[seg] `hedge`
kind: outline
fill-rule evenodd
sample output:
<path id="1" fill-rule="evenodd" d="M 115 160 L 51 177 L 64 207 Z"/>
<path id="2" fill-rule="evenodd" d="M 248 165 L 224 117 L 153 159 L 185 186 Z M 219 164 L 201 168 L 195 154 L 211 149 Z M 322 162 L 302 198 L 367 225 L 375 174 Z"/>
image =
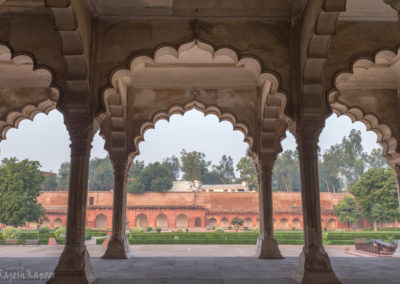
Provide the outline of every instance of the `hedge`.
<path id="1" fill-rule="evenodd" d="M 98 231 L 92 231 L 92 237 L 103 237 L 107 235 L 107 234 L 106 232 Z"/>
<path id="2" fill-rule="evenodd" d="M 100 245 L 104 243 L 103 242 L 107 239 L 105 238 L 97 238 L 96 241 L 96 245 Z"/>
<path id="3" fill-rule="evenodd" d="M 326 238 L 328 240 L 353 240 L 357 238 L 376 239 L 382 239 L 386 240 L 390 239 L 390 238 L 394 240 L 396 239 L 400 239 L 400 232 L 329 232 Z"/>

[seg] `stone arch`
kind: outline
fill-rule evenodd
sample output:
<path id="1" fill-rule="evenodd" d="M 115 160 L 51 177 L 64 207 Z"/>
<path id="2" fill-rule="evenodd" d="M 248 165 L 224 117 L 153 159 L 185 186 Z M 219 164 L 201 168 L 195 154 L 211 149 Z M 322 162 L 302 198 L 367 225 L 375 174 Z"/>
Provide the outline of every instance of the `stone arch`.
<path id="1" fill-rule="evenodd" d="M 135 227 L 146 228 L 148 225 L 148 219 L 146 214 L 142 213 L 140 213 L 136 218 L 135 223 Z"/>
<path id="2" fill-rule="evenodd" d="M 366 127 L 368 131 L 373 131 L 377 136 L 377 143 L 380 143 L 382 147 L 382 155 L 387 158 L 389 165 L 392 160 L 396 160 L 400 158 L 400 154 L 397 150 L 398 146 L 398 141 L 389 125 L 380 122 L 378 117 L 374 114 L 369 112 L 365 113 L 360 105 L 356 107 L 347 105 L 339 99 L 340 89 L 346 89 L 348 84 L 357 84 L 362 85 L 372 83 L 371 77 L 376 78 L 379 73 L 380 78 L 385 86 L 385 88 L 397 88 L 397 81 L 391 69 L 400 51 L 400 49 L 397 54 L 392 51 L 386 50 L 381 50 L 375 55 L 375 59 L 373 60 L 363 58 L 355 61 L 352 66 L 352 72 L 341 72 L 336 78 L 336 90 L 329 92 L 329 103 L 334 113 L 338 116 L 345 115 L 349 117 L 353 123 L 357 121 L 363 123 Z M 361 79 L 364 77 L 368 79 Z"/>
<path id="3" fill-rule="evenodd" d="M 230 227 L 229 226 L 229 220 L 228 219 L 224 217 L 224 218 L 221 219 L 221 227 L 226 228 Z"/>
<path id="4" fill-rule="evenodd" d="M 292 227 L 296 228 L 294 229 L 299 229 L 301 227 L 301 223 L 300 219 L 296 218 L 295 217 L 292 221 Z"/>
<path id="5" fill-rule="evenodd" d="M 59 227 L 63 227 L 63 222 L 61 218 L 56 218 L 54 221 L 54 228 Z"/>
<path id="6" fill-rule="evenodd" d="M 161 213 L 162 214 L 159 214 L 156 218 L 156 227 L 159 228 L 168 228 L 168 219 L 166 215 Z"/>
<path id="7" fill-rule="evenodd" d="M 244 226 L 250 228 L 254 227 L 253 226 L 253 223 L 251 218 L 246 218 L 244 221 Z"/>
<path id="8" fill-rule="evenodd" d="M 188 226 L 188 219 L 187 215 L 186 215 L 182 213 L 180 214 L 176 217 L 176 224 L 175 222 L 176 228 L 187 228 Z"/>
<path id="9" fill-rule="evenodd" d="M 287 218 L 283 218 L 280 220 L 279 227 L 282 229 L 287 229 L 289 226 L 288 220 Z"/>
<path id="10" fill-rule="evenodd" d="M 332 218 L 333 219 L 329 219 L 328 222 L 328 228 L 331 229 L 335 229 L 337 228 L 337 224 L 336 220 Z"/>
<path id="11" fill-rule="evenodd" d="M 302 76 L 302 88 L 304 109 L 309 109 L 315 113 L 315 100 L 321 101 L 321 96 L 325 96 L 323 84 L 324 76 L 324 72 L 331 40 L 336 33 L 337 24 L 340 12 L 346 11 L 346 0 L 324 0 L 312 3 L 315 7 L 310 8 L 308 1 L 297 1 L 296 6 L 298 16 L 294 18 L 300 21 L 305 18 L 309 19 L 304 32 L 311 35 L 310 39 L 305 46 L 299 47 L 305 59 L 303 70 L 301 70 Z M 302 15 L 307 6 L 307 14 Z M 322 104 L 319 108 L 325 108 Z"/>
<path id="12" fill-rule="evenodd" d="M 208 227 L 215 227 L 217 226 L 217 222 L 216 218 L 212 217 L 213 218 L 209 218 L 207 224 Z"/>
<path id="13" fill-rule="evenodd" d="M 107 228 L 107 216 L 104 214 L 100 214 L 96 216 L 95 221 L 95 228 Z"/>
<path id="14" fill-rule="evenodd" d="M 200 217 L 196 217 L 195 220 L 195 227 L 202 227 L 202 222 Z"/>
<path id="15" fill-rule="evenodd" d="M 135 80 L 135 76 L 141 72 L 146 75 L 146 66 L 152 66 L 152 70 L 163 64 L 181 64 L 195 63 L 199 65 L 204 63 L 215 67 L 219 64 L 227 64 L 233 69 L 238 68 L 247 72 L 252 83 L 262 91 L 260 118 L 263 132 L 261 141 L 254 141 L 254 134 L 250 132 L 248 126 L 238 120 L 235 114 L 223 111 L 222 107 L 203 102 L 196 98 L 196 92 L 200 93 L 205 90 L 198 88 L 192 90 L 194 99 L 183 103 L 170 106 L 153 114 L 149 120 L 142 123 L 140 129 L 128 140 L 133 139 L 133 148 L 129 150 L 132 156 L 139 155 L 138 144 L 143 141 L 144 133 L 147 129 L 154 128 L 154 124 L 160 119 L 168 120 L 170 116 L 177 113 L 182 114 L 191 109 L 195 108 L 207 114 L 215 114 L 220 120 L 226 120 L 231 122 L 236 130 L 243 132 L 246 141 L 249 145 L 249 149 L 259 149 L 259 142 L 264 151 L 269 151 L 271 147 L 276 148 L 276 143 L 281 141 L 282 135 L 291 121 L 284 113 L 287 100 L 286 95 L 279 90 L 279 78 L 271 72 L 263 72 L 261 65 L 256 59 L 249 57 L 240 58 L 234 50 L 227 48 L 223 48 L 216 50 L 210 45 L 197 39 L 183 44 L 176 49 L 170 46 L 164 46 L 156 50 L 153 57 L 145 56 L 137 56 L 132 59 L 129 68 L 120 68 L 114 71 L 111 77 L 112 87 L 104 89 L 103 100 L 106 107 L 106 112 L 98 116 L 98 124 L 107 119 L 110 126 L 104 131 L 112 133 L 105 134 L 108 138 L 106 142 L 106 148 L 116 148 L 122 150 L 127 148 L 129 142 L 121 135 L 113 135 L 113 133 L 121 133 L 126 127 L 126 110 L 124 106 L 127 94 L 127 85 L 142 86 L 139 79 Z M 277 128 L 285 130 L 280 132 L 277 136 Z M 190 80 L 200 80 L 199 77 L 194 77 Z M 142 81 L 149 85 L 149 81 Z M 275 143 L 272 147 L 271 140 Z M 192 54 L 193 58 L 188 55 Z"/>
<path id="16" fill-rule="evenodd" d="M 51 110 L 55 109 L 59 96 L 59 90 L 53 84 L 53 77 L 52 72 L 46 67 L 42 67 L 38 68 L 35 64 L 35 60 L 32 55 L 24 54 L 13 54 L 12 50 L 7 46 L 0 43 L 0 70 L 3 63 L 6 69 L 0 72 L 0 92 L 5 92 L 3 97 L 6 101 L 1 103 L 7 104 L 11 106 L 10 108 L 0 112 L 0 142 L 5 139 L 8 131 L 13 128 L 18 128 L 20 122 L 25 119 L 33 120 L 36 115 L 40 113 L 48 114 Z M 35 96 L 31 96 L 28 100 L 24 95 L 22 88 L 31 88 L 30 92 L 35 92 Z M 15 77 L 8 77 L 15 72 Z M 1 74 L 6 77 L 1 81 Z M 24 78 L 21 80 L 21 75 Z M 16 84 L 19 87 L 15 88 Z"/>

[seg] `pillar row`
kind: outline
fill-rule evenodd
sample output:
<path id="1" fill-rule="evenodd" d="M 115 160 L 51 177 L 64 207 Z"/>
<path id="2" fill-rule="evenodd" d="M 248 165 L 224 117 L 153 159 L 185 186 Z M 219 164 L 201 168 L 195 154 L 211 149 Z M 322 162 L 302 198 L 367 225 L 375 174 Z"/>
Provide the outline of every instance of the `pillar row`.
<path id="1" fill-rule="evenodd" d="M 66 125 L 70 135 L 71 145 L 71 159 L 67 216 L 66 233 L 66 237 L 64 249 L 60 257 L 58 264 L 55 269 L 53 277 L 47 283 L 90 283 L 96 280 L 90 261 L 90 256 L 85 245 L 85 229 L 86 209 L 88 190 L 88 178 L 90 154 L 91 145 L 93 137 L 92 130 L 92 121 L 88 116 L 83 119 L 65 120 Z"/>
<path id="2" fill-rule="evenodd" d="M 320 201 L 318 169 L 318 144 L 319 136 L 323 126 L 311 128 L 299 127 L 296 133 L 296 137 L 298 148 L 300 164 L 301 184 L 301 191 L 304 229 L 304 247 L 299 259 L 299 264 L 294 277 L 297 282 L 302 283 L 320 283 L 322 282 L 327 284 L 340 282 L 334 273 L 328 256 L 323 245 L 321 222 Z"/>
<path id="3" fill-rule="evenodd" d="M 261 259 L 282 259 L 283 257 L 280 251 L 273 232 L 273 211 L 272 188 L 272 171 L 276 158 L 276 154 L 271 155 L 265 155 L 258 158 L 257 164 L 257 168 L 259 184 L 259 198 L 260 220 L 260 233 L 256 247 L 256 256 Z"/>
<path id="4" fill-rule="evenodd" d="M 130 164 L 130 160 L 127 155 L 123 154 L 118 155 L 112 154 L 110 157 L 114 170 L 114 184 L 115 182 L 114 191 L 113 206 L 112 229 L 112 234 L 105 253 L 102 259 L 128 259 L 131 255 L 130 246 L 127 238 L 125 234 L 126 226 L 126 213 L 127 191 L 127 181 Z"/>

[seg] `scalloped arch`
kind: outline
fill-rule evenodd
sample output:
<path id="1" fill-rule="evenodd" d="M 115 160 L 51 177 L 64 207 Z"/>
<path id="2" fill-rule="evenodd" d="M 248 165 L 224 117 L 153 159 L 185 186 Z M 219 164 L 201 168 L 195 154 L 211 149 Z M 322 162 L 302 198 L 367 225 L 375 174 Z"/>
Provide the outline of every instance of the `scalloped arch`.
<path id="1" fill-rule="evenodd" d="M 45 68 L 37 68 L 35 64 L 35 60 L 31 57 L 25 54 L 19 55 L 14 55 L 11 49 L 7 46 L 0 43 L 0 61 L 7 62 L 16 66 L 26 66 L 32 71 L 32 75 L 36 78 L 26 83 L 35 87 L 45 85 L 49 88 L 49 97 L 34 103 L 28 103 L 24 105 L 18 110 L 4 111 L 4 115 L 0 113 L 1 120 L 0 118 L 0 141 L 5 140 L 8 131 L 13 128 L 17 128 L 22 120 L 26 119 L 33 120 L 36 115 L 40 113 L 48 114 L 51 110 L 55 109 L 60 94 L 58 89 L 51 86 L 53 77 L 51 72 Z M 44 81 L 43 84 L 39 84 L 39 82 L 35 82 L 37 78 L 39 78 Z"/>
<path id="2" fill-rule="evenodd" d="M 217 68 L 213 71 L 219 73 L 218 67 L 229 68 L 221 70 L 231 70 L 229 74 L 234 74 L 235 80 L 225 72 L 222 78 L 215 76 L 210 79 L 216 81 L 215 85 L 209 86 L 209 81 L 199 80 L 199 76 L 190 75 L 181 87 L 188 88 L 198 87 L 197 84 L 203 87 L 217 88 L 221 86 L 243 86 L 261 89 L 260 123 L 261 127 L 261 141 L 257 141 L 257 151 L 264 151 L 271 152 L 278 148 L 281 139 L 280 134 L 283 124 L 289 124 L 290 120 L 284 113 L 287 101 L 286 95 L 279 91 L 279 78 L 272 72 L 263 72 L 260 62 L 250 56 L 240 58 L 234 50 L 227 48 L 221 48 L 216 50 L 210 45 L 196 39 L 190 42 L 184 43 L 176 49 L 170 46 L 164 46 L 155 50 L 153 58 L 148 56 L 138 56 L 133 58 L 128 69 L 116 69 L 111 76 L 111 83 L 113 87 L 104 90 L 103 97 L 107 115 L 102 114 L 97 117 L 97 125 L 101 125 L 107 116 L 111 117 L 111 130 L 110 141 L 107 146 L 118 151 L 124 151 L 130 142 L 125 140 L 122 134 L 126 127 L 124 104 L 126 100 L 126 85 L 133 85 L 140 88 L 165 87 L 165 85 L 160 85 L 160 81 L 150 77 L 143 78 L 134 76 L 146 68 L 150 69 L 167 67 L 192 68 L 187 70 L 194 70 L 198 67 Z M 156 121 L 163 118 L 168 120 L 171 115 L 175 113 L 182 114 L 189 109 L 195 108 L 206 114 L 215 114 L 221 120 L 231 121 L 235 129 L 240 131 L 246 136 L 245 140 L 252 148 L 254 137 L 249 136 L 248 128 L 244 123 L 238 122 L 235 115 L 231 113 L 223 113 L 216 104 L 207 106 L 197 101 L 193 101 L 183 106 L 172 106 L 165 112 L 159 113 L 143 125 L 138 136 L 134 141 L 137 151 L 138 143 L 143 141 L 144 131 L 149 128 L 153 128 Z M 164 78 L 157 77 L 169 84 L 174 84 Z M 146 85 L 141 85 L 137 80 L 143 80 Z M 157 85 L 153 85 L 154 80 Z"/>
<path id="3" fill-rule="evenodd" d="M 152 119 L 142 124 L 140 131 L 140 135 L 134 138 L 135 147 L 137 151 L 133 153 L 131 153 L 131 157 L 133 157 L 140 154 L 139 149 L 139 144 L 144 141 L 144 135 L 147 130 L 151 129 L 155 129 L 155 124 L 161 120 L 165 120 L 169 122 L 171 116 L 176 114 L 183 115 L 187 112 L 191 110 L 195 109 L 202 112 L 206 116 L 211 114 L 217 116 L 219 120 L 219 122 L 226 121 L 230 122 L 232 124 L 234 131 L 239 131 L 245 136 L 244 141 L 249 145 L 249 149 L 252 146 L 254 139 L 249 133 L 247 126 L 243 123 L 239 122 L 235 116 L 235 115 L 229 112 L 222 112 L 217 106 L 213 105 L 207 106 L 197 101 L 193 101 L 183 106 L 181 105 L 175 105 L 171 107 L 168 111 L 162 111 L 155 113 Z"/>
<path id="4" fill-rule="evenodd" d="M 377 72 L 396 72 L 389 70 L 394 66 L 393 62 L 396 61 L 400 54 L 400 48 L 397 54 L 390 50 L 382 50 L 376 53 L 373 61 L 369 59 L 362 58 L 354 61 L 351 68 L 352 72 L 342 72 L 337 75 L 335 80 L 336 90 L 331 91 L 329 95 L 329 102 L 332 109 L 338 116 L 345 115 L 351 119 L 353 123 L 357 121 L 362 122 L 366 127 L 368 131 L 373 131 L 377 136 L 377 143 L 381 144 L 383 149 L 382 154 L 389 162 L 400 159 L 400 153 L 397 153 L 398 142 L 391 129 L 387 124 L 380 123 L 378 117 L 372 114 L 364 113 L 360 107 L 353 107 L 351 108 L 337 99 L 338 91 L 343 86 L 343 82 L 352 80 L 358 84 L 362 84 L 363 83 L 358 75 L 362 75 L 364 76 L 373 69 L 376 68 Z M 391 87 L 398 88 L 395 76 L 390 77 L 390 74 L 384 74 L 384 80 L 390 79 L 395 81 Z M 364 81 L 368 81 L 368 79 L 364 79 Z M 384 84 L 389 84 L 388 81 Z"/>

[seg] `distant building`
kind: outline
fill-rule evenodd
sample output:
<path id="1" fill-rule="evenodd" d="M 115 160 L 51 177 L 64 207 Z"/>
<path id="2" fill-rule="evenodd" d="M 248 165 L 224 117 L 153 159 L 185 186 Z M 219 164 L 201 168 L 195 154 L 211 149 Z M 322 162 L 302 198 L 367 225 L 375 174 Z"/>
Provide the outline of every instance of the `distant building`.
<path id="1" fill-rule="evenodd" d="M 188 181 L 174 181 L 170 192 L 190 192 L 194 191 L 209 192 L 248 192 L 249 188 L 247 183 L 248 182 L 244 181 L 240 184 L 216 184 L 210 185 L 202 184 L 201 181 L 195 180 L 194 182 Z"/>

